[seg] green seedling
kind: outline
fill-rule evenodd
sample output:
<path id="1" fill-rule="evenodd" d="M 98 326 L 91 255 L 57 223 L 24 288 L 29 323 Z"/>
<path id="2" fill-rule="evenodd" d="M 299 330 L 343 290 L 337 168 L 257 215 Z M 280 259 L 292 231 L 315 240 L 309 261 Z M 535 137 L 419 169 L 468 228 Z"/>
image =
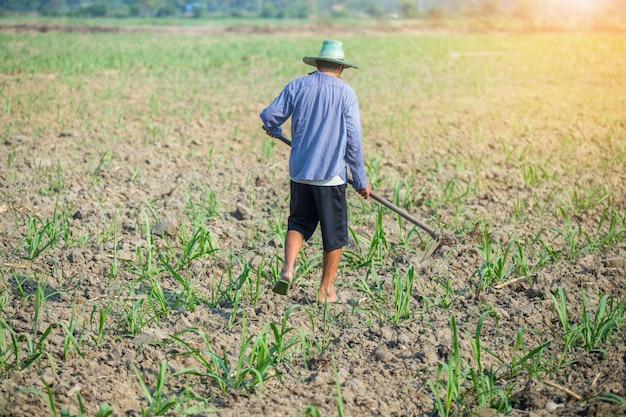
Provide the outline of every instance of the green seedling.
<path id="1" fill-rule="evenodd" d="M 56 247 L 60 237 L 53 222 L 48 219 L 45 220 L 34 214 L 30 214 L 26 221 L 26 234 L 22 239 L 22 243 L 24 243 L 26 248 L 26 256 L 29 260 L 33 260 L 38 257 L 41 253 L 47 249 Z"/>
<path id="2" fill-rule="evenodd" d="M 131 287 L 128 297 L 122 305 L 123 312 L 121 316 L 123 322 L 130 335 L 134 336 L 140 333 L 143 328 L 147 325 L 150 319 L 147 314 L 147 310 L 144 305 L 146 298 L 143 296 L 136 296 L 135 294 L 134 287 Z"/>
<path id="3" fill-rule="evenodd" d="M 99 306 L 94 305 L 91 312 L 90 317 L 90 324 L 93 331 L 94 323 L 94 318 L 97 312 L 97 319 L 95 332 L 95 336 L 90 337 L 98 348 L 104 341 L 106 334 L 106 323 L 109 316 L 111 312 L 113 307 L 111 302 L 107 302 L 106 306 L 103 308 Z"/>
<path id="4" fill-rule="evenodd" d="M 48 383 L 42 379 L 42 383 L 44 384 L 45 389 L 45 393 L 39 390 L 34 389 L 30 388 L 26 388 L 19 391 L 22 392 L 29 393 L 37 395 L 42 398 L 50 410 L 52 416 L 57 417 L 59 416 L 59 411 L 56 405 L 53 394 Z"/>
<path id="5" fill-rule="evenodd" d="M 170 399 L 165 397 L 165 382 L 167 374 L 167 361 L 161 361 L 159 365 L 159 370 L 155 380 L 155 385 L 153 390 L 149 389 L 140 372 L 134 364 L 132 366 L 142 389 L 148 402 L 148 409 L 142 409 L 142 416 L 159 416 L 166 415 L 170 409 L 173 409 L 178 403 L 175 397 Z"/>
<path id="6" fill-rule="evenodd" d="M 365 294 L 370 304 L 369 311 L 375 313 L 376 317 L 382 320 L 387 319 L 389 316 L 387 308 L 385 305 L 387 301 L 387 294 L 381 287 L 382 285 L 375 267 L 369 267 L 366 271 L 363 277 L 359 277 L 353 284 L 359 291 Z M 373 281 L 371 284 L 368 282 Z"/>
<path id="7" fill-rule="evenodd" d="M 7 167 L 10 169 L 14 167 L 15 163 L 16 150 L 17 149 L 13 148 L 7 153 Z"/>
<path id="8" fill-rule="evenodd" d="M 313 405 L 309 405 L 305 407 L 297 414 L 298 417 L 302 416 L 307 417 L 321 417 L 322 415 L 318 408 Z"/>
<path id="9" fill-rule="evenodd" d="M 449 275 L 444 278 L 438 278 L 434 280 L 437 285 L 437 297 L 434 303 L 435 304 L 444 309 L 449 309 L 453 304 L 458 297 L 455 292 Z"/>
<path id="10" fill-rule="evenodd" d="M 335 382 L 336 392 L 336 401 L 338 416 L 343 417 L 345 416 L 344 404 L 342 392 L 341 387 L 339 380 L 338 370 L 335 356 L 333 354 L 333 370 Z"/>
<path id="11" fill-rule="evenodd" d="M 483 291 L 491 287 L 496 282 L 501 282 L 505 280 L 509 273 L 509 257 L 511 249 L 514 244 L 514 240 L 510 241 L 503 249 L 498 242 L 494 241 L 488 232 L 484 230 L 482 242 L 478 245 L 478 250 L 482 256 L 484 261 L 475 273 L 479 279 L 478 291 Z"/>
<path id="12" fill-rule="evenodd" d="M 467 335 L 477 367 L 476 370 L 469 368 L 469 377 L 473 393 L 476 397 L 477 408 L 491 408 L 503 413 L 508 413 L 511 409 L 509 402 L 510 393 L 500 387 L 500 378 L 498 375 L 502 367 L 495 369 L 484 369 L 482 359 L 482 353 L 484 349 L 493 356 L 498 358 L 501 361 L 493 352 L 483 347 L 481 340 L 481 333 L 485 319 L 489 316 L 493 316 L 496 320 L 497 327 L 497 315 L 491 309 L 482 313 L 479 319 L 474 336 Z"/>
<path id="13" fill-rule="evenodd" d="M 606 295 L 602 296 L 598 301 L 595 313 L 592 317 L 588 310 L 588 300 L 583 292 L 582 303 L 582 320 L 580 329 L 582 340 L 582 345 L 586 350 L 591 351 L 608 342 L 613 334 L 619 332 L 626 317 L 626 301 L 615 304 L 612 296 Z"/>
<path id="14" fill-rule="evenodd" d="M 510 378 L 513 379 L 522 372 L 526 371 L 531 378 L 539 378 L 540 374 L 546 371 L 543 361 L 543 356 L 544 352 L 549 346 L 552 343 L 549 341 L 534 348 L 527 352 L 523 336 L 524 332 L 522 327 L 518 327 L 517 332 L 516 340 L 514 344 L 514 350 L 512 359 L 510 363 L 509 370 Z"/>
<path id="15" fill-rule="evenodd" d="M 46 175 L 46 180 L 47 184 L 38 190 L 40 194 L 46 196 L 59 193 L 63 190 L 65 185 L 60 164 L 60 162 L 57 162 L 54 172 L 50 173 L 49 170 Z"/>
<path id="16" fill-rule="evenodd" d="M 274 348 L 269 347 L 268 337 L 268 328 L 266 327 L 256 336 L 248 336 L 246 320 L 242 321 L 241 341 L 238 354 L 234 362 L 229 357 L 228 352 L 224 349 L 221 356 L 213 351 L 206 335 L 194 328 L 190 328 L 176 335 L 171 336 L 175 342 L 187 349 L 187 353 L 198 361 L 199 366 L 182 371 L 178 373 L 203 376 L 213 380 L 223 393 L 232 390 L 249 395 L 258 390 L 260 396 L 264 383 L 269 378 L 278 377 L 276 352 Z M 202 350 L 192 346 L 181 337 L 188 332 L 196 333 L 202 338 L 206 347 Z"/>
<path id="17" fill-rule="evenodd" d="M 402 321 L 411 318 L 411 302 L 413 298 L 414 270 L 413 266 L 411 265 L 405 274 L 396 269 L 393 274 L 394 287 L 393 302 L 394 308 L 392 316 L 393 323 L 397 325 Z"/>
<path id="18" fill-rule="evenodd" d="M 613 403 L 623 407 L 626 407 L 626 398 L 617 394 L 610 392 L 605 392 L 595 397 L 594 398 L 598 400 Z"/>
<path id="19" fill-rule="evenodd" d="M 84 324 L 79 331 L 77 327 L 78 323 L 74 320 L 76 319 L 75 315 L 76 301 L 72 305 L 72 309 L 69 323 L 59 322 L 56 324 L 64 330 L 65 334 L 65 338 L 63 344 L 63 352 L 62 354 L 63 360 L 66 360 L 71 347 L 75 348 L 74 349 L 81 358 L 85 359 L 80 347 L 85 334 L 84 329 Z M 80 335 L 77 340 L 76 334 Z"/>
<path id="20" fill-rule="evenodd" d="M 567 305 L 567 300 L 565 290 L 559 286 L 555 293 L 551 294 L 551 297 L 560 322 L 562 331 L 559 335 L 563 342 L 563 350 L 556 364 L 557 371 L 563 364 L 567 353 L 578 343 L 581 336 L 581 327 L 575 323 L 570 323 L 570 320 Z"/>
<path id="21" fill-rule="evenodd" d="M 439 365 L 437 369 L 435 380 L 428 379 L 427 384 L 434 396 L 435 404 L 435 409 L 439 416 L 450 416 L 452 413 L 452 406 L 461 399 L 461 366 L 457 327 L 455 321 L 454 316 L 450 316 L 450 327 L 452 331 L 452 347 L 447 362 Z"/>
<path id="22" fill-rule="evenodd" d="M 586 247 L 589 242 L 589 235 L 579 226 L 574 226 L 564 208 L 559 207 L 559 211 L 561 214 L 564 224 L 564 230 L 554 229 L 555 232 L 565 240 L 565 245 L 567 249 L 567 255 L 569 260 L 574 260 L 585 251 Z"/>
<path id="23" fill-rule="evenodd" d="M 66 408 L 61 409 L 61 417 L 89 417 L 80 392 L 79 390 L 76 394 L 79 405 L 79 410 L 80 410 L 78 414 L 71 414 L 70 409 Z M 108 403 L 102 403 L 96 412 L 95 417 L 107 417 L 113 415 L 113 410 Z"/>
<path id="24" fill-rule="evenodd" d="M 91 178 L 90 183 L 92 186 L 97 184 L 101 181 L 100 176 L 101 171 L 104 166 L 110 164 L 112 160 L 112 153 L 109 151 L 107 151 L 102 154 L 96 167 Z"/>

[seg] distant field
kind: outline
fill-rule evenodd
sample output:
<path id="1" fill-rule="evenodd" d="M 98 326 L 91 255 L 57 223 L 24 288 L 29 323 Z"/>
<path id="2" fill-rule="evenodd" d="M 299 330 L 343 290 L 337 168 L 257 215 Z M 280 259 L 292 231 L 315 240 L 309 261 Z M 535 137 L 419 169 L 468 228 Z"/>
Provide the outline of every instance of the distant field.
<path id="1" fill-rule="evenodd" d="M 561 31 L 537 33 L 469 33 L 449 30 L 455 23 L 419 27 L 402 22 L 381 26 L 319 24 L 279 31 L 255 22 L 240 28 L 187 32 L 182 27 L 126 33 L 25 30 L 17 33 L 14 24 L 43 22 L 13 19 L 0 35 L 0 407 L 0 415 L 51 415 L 64 408 L 92 415 L 109 403 L 115 415 L 217 414 L 222 415 L 459 415 L 487 408 L 518 416 L 549 409 L 556 415 L 621 415 L 626 409 L 626 111 L 626 34 L 606 31 Z M 270 290 L 280 271 L 288 205 L 287 147 L 263 135 L 258 115 L 288 81 L 311 71 L 301 57 L 318 53 L 323 39 L 343 40 L 347 57 L 361 66 L 342 75 L 359 96 L 368 176 L 376 191 L 448 236 L 432 258 L 420 263 L 431 237 L 374 203 L 349 192 L 351 245 L 345 250 L 337 285 L 355 300 L 352 306 L 319 308 L 314 300 L 321 262 L 319 235 L 304 248 L 291 297 L 277 297 Z"/>

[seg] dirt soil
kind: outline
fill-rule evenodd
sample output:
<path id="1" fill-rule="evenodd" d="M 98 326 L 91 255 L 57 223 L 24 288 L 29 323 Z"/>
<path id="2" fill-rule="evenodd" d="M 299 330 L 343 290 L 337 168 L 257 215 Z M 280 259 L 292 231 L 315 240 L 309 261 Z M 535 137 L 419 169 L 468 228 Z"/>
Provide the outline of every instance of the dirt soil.
<path id="1" fill-rule="evenodd" d="M 435 401 L 426 381 L 435 377 L 438 364 L 446 363 L 453 343 L 449 316 L 454 316 L 459 329 L 461 360 L 476 367 L 468 335 L 473 335 L 483 312 L 491 308 L 481 333 L 481 343 L 508 363 L 515 354 L 518 329 L 522 329 L 526 352 L 551 340 L 543 355 L 546 369 L 561 357 L 560 325 L 551 296 L 561 286 L 572 300 L 581 298 L 581 288 L 590 298 L 590 311 L 596 311 L 595 294 L 608 294 L 622 301 L 626 295 L 626 247 L 622 240 L 613 249 L 584 254 L 570 261 L 562 257 L 527 277 L 479 292 L 475 272 L 484 261 L 477 248 L 482 238 L 480 229 L 448 237 L 430 259 L 420 262 L 428 235 L 402 246 L 397 239 L 397 218 L 387 214 L 382 219 L 390 243 L 388 257 L 376 267 L 367 284 L 393 295 L 392 265 L 404 271 L 413 266 L 417 282 L 411 302 L 417 318 L 394 325 L 377 317 L 371 300 L 355 285 L 367 271 L 343 268 L 336 284 L 355 301 L 347 306 L 329 306 L 329 329 L 312 328 L 312 322 L 322 325 L 324 312 L 315 306 L 315 290 L 320 269 L 319 258 L 297 282 L 287 298 L 271 293 L 271 283 L 263 280 L 259 301 L 236 306 L 229 302 L 174 310 L 158 324 L 149 322 L 136 336 L 127 336 L 121 317 L 110 317 L 110 332 L 99 347 L 95 343 L 94 314 L 110 300 L 127 306 L 128 281 L 137 277 L 122 268 L 117 279 L 110 279 L 115 244 L 118 258 L 128 264 L 139 263 L 136 247 L 146 248 L 143 213 L 155 212 L 159 219 L 149 216 L 155 245 L 163 246 L 185 227 L 187 200 L 202 201 L 208 188 L 216 193 L 218 211 L 208 224 L 220 253 L 194 262 L 190 271 L 199 292 L 210 299 L 210 282 L 232 273 L 239 276 L 243 267 L 225 254 L 237 254 L 255 269 L 282 250 L 278 235 L 251 247 L 257 236 L 271 236 L 271 208 L 285 213 L 287 203 L 286 170 L 287 149 L 276 144 L 272 166 L 248 150 L 248 132 L 210 131 L 201 119 L 170 124 L 171 141 L 151 141 L 140 121 L 130 121 L 113 145 L 103 142 L 101 132 L 71 123 L 64 127 L 51 118 L 44 134 L 36 134 L 33 123 L 0 139 L 0 266 L 3 272 L 1 286 L 10 286 L 13 296 L 3 302 L 3 317 L 8 316 L 16 334 L 32 335 L 35 318 L 34 302 L 38 283 L 45 282 L 45 309 L 40 313 L 38 338 L 50 323 L 79 323 L 73 334 L 82 337 L 82 358 L 67 340 L 67 331 L 56 325 L 43 343 L 47 353 L 23 370 L 8 370 L 0 384 L 0 414 L 8 416 L 50 416 L 45 399 L 20 389 L 34 388 L 44 392 L 47 383 L 59 407 L 68 406 L 77 414 L 76 392 L 80 391 L 91 416 L 102 401 L 111 404 L 117 416 L 139 416 L 147 404 L 133 365 L 151 386 L 161 361 L 167 359 L 168 375 L 166 395 L 211 397 L 218 416 L 292 416 L 312 404 L 324 415 L 337 415 L 338 385 L 347 416 L 415 416 L 432 414 Z M 590 398 L 601 393 L 613 393 L 626 398 L 626 346 L 622 324 L 621 333 L 599 351 L 587 352 L 578 347 L 567 350 L 561 368 L 553 373 L 519 373 L 509 391 L 513 416 L 624 415 L 626 407 Z M 322 353 L 294 360 L 282 369 L 284 378 L 265 381 L 261 391 L 248 396 L 232 391 L 225 395 L 205 378 L 174 376 L 176 372 L 199 364 L 170 339 L 171 335 L 192 327 L 203 329 L 213 349 L 237 354 L 243 334 L 256 335 L 267 322 L 281 323 L 287 310 L 295 305 L 287 325 L 306 332 L 324 347 Z M 504 246 L 513 235 L 525 236 L 527 231 L 508 221 L 520 191 L 532 199 L 531 191 L 506 180 L 519 174 L 518 168 L 504 161 L 486 166 L 481 175 L 486 190 L 467 204 L 494 221 L 494 237 Z M 66 211 L 74 236 L 92 235 L 89 244 L 46 250 L 31 262 L 22 257 L 26 218 L 34 213 L 44 219 L 54 217 L 55 205 Z M 626 182 L 623 172 L 602 173 L 590 181 L 608 184 L 614 194 L 613 205 L 624 213 Z M 388 169 L 411 169 L 412 158 L 437 156 L 409 154 L 403 158 L 380 149 Z M 600 206 L 583 212 L 572 221 L 584 230 L 594 231 L 603 210 Z M 111 222 L 118 224 L 116 240 L 93 241 Z M 371 236 L 376 216 L 372 214 L 370 223 L 352 225 L 360 235 Z M 498 369 L 499 361 L 483 351 L 483 369 Z M 442 225 L 454 219 L 454 207 L 436 213 Z M 432 212 L 417 203 L 411 210 L 417 218 L 430 218 Z M 200 349 L 204 340 L 189 332 L 184 340 Z M 176 292 L 176 280 L 163 276 L 164 290 Z M 57 167 L 64 173 L 62 189 L 54 191 Z M 356 194 L 350 195 L 352 210 L 364 210 Z M 572 321 L 581 317 L 581 303 L 573 303 Z M 103 150 L 110 150 L 110 162 L 97 166 Z M 213 151 L 211 174 L 207 173 L 207 148 Z M 307 246 L 306 253 L 313 260 L 320 246 Z M 564 227 L 556 217 L 544 227 Z M 4 77 L 2 83 L 7 87 L 18 81 Z M 12 168 L 7 168 L 7 157 L 14 153 Z M 563 175 L 562 181 L 574 183 L 578 180 Z M 379 190 L 388 198 L 392 190 Z M 484 409 L 480 415 L 496 415 Z"/>

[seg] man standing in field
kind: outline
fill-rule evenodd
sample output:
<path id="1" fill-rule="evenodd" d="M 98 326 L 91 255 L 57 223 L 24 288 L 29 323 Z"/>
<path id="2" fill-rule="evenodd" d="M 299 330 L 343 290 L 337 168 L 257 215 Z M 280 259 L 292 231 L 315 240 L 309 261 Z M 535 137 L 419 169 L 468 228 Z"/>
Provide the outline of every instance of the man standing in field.
<path id="1" fill-rule="evenodd" d="M 372 189 L 366 177 L 363 158 L 359 107 L 356 95 L 352 88 L 339 79 L 345 68 L 359 68 L 356 64 L 345 59 L 342 42 L 332 40 L 325 40 L 318 57 L 304 56 L 303 62 L 316 67 L 317 71 L 291 81 L 260 115 L 267 134 L 273 137 L 282 136 L 281 125 L 291 116 L 292 147 L 289 160 L 290 186 L 290 212 L 285 240 L 285 257 L 281 277 L 272 288 L 275 293 L 286 295 L 294 276 L 295 262 L 304 242 L 310 239 L 319 223 L 323 242 L 323 270 L 318 295 L 318 303 L 343 303 L 347 301 L 345 295 L 335 291 L 333 284 L 343 249 L 348 243 L 348 233 L 346 191 L 349 166 L 353 186 L 361 196 L 367 199 Z"/>

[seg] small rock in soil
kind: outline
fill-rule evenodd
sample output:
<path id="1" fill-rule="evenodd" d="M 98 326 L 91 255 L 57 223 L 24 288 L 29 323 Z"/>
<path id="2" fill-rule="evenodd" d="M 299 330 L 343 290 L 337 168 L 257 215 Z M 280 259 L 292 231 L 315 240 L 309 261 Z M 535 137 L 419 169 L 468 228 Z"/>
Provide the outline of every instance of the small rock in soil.
<path id="1" fill-rule="evenodd" d="M 238 220 L 248 220 L 252 218 L 252 214 L 250 209 L 246 206 L 241 203 L 237 203 L 236 210 L 231 214 Z"/>
<path id="2" fill-rule="evenodd" d="M 175 236 L 179 226 L 179 222 L 175 219 L 165 219 L 157 222 L 152 228 L 152 234 L 158 236 L 162 237 L 164 235 Z"/>

